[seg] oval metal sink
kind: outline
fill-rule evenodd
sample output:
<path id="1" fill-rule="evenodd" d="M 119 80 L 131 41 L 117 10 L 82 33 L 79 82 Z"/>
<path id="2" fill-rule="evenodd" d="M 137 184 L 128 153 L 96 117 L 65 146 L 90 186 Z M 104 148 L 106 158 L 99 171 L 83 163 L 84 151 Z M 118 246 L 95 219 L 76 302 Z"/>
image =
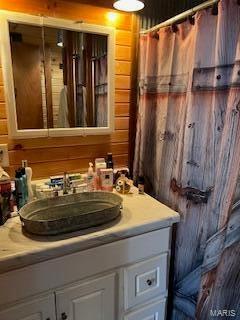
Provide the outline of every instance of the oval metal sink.
<path id="1" fill-rule="evenodd" d="M 85 192 L 83 193 L 61 196 L 60 197 L 37 200 L 25 205 L 24 207 L 20 209 L 19 213 L 23 228 L 28 232 L 39 235 L 54 235 L 89 228 L 107 223 L 117 218 L 121 214 L 120 210 L 122 202 L 122 198 L 119 195 L 107 192 Z"/>

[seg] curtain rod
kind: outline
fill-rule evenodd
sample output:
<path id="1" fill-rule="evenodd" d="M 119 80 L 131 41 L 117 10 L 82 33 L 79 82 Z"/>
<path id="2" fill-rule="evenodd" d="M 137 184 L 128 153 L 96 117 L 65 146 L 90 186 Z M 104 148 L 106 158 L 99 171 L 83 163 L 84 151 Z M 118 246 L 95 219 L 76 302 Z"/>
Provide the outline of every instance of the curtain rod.
<path id="1" fill-rule="evenodd" d="M 184 12 L 175 16 L 175 17 L 169 19 L 151 28 L 146 30 L 140 31 L 140 34 L 146 34 L 160 29 L 160 28 L 168 26 L 173 24 L 180 20 L 182 20 L 194 14 L 200 10 L 207 8 L 212 5 L 219 2 L 221 0 L 209 0 Z"/>

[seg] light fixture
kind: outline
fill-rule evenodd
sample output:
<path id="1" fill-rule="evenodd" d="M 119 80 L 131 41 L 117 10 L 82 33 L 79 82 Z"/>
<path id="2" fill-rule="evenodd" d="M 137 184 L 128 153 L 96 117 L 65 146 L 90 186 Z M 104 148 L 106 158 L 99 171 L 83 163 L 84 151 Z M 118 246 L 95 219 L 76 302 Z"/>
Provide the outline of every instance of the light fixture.
<path id="1" fill-rule="evenodd" d="M 114 2 L 113 7 L 118 10 L 130 12 L 138 11 L 144 8 L 144 3 L 142 1 L 138 0 L 118 0 Z"/>
<path id="2" fill-rule="evenodd" d="M 109 21 L 109 22 L 113 23 L 117 20 L 118 14 L 119 13 L 113 12 L 108 12 L 107 14 L 107 18 Z"/>

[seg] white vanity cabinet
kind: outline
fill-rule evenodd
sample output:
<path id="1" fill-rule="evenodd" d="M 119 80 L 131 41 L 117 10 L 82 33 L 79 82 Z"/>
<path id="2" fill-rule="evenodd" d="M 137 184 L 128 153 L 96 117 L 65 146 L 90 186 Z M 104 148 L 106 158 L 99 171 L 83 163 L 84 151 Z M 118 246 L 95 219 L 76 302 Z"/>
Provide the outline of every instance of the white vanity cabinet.
<path id="1" fill-rule="evenodd" d="M 165 320 L 168 289 L 168 276 L 171 238 L 171 227 L 161 229 L 145 233 L 84 250 L 34 264 L 25 267 L 0 274 L 0 320 Z"/>
<path id="2" fill-rule="evenodd" d="M 0 320 L 55 320 L 56 318 L 55 305 L 55 299 L 54 294 L 50 294 L 43 297 L 40 297 L 32 301 L 31 302 L 29 298 L 27 302 L 17 304 L 0 312 Z"/>
<path id="3" fill-rule="evenodd" d="M 96 278 L 96 279 L 85 282 L 81 284 L 71 286 L 62 290 L 56 291 L 56 307 L 57 319 L 66 320 L 64 319 L 73 320 L 115 320 L 115 280 L 117 274 L 113 273 L 108 275 Z"/>

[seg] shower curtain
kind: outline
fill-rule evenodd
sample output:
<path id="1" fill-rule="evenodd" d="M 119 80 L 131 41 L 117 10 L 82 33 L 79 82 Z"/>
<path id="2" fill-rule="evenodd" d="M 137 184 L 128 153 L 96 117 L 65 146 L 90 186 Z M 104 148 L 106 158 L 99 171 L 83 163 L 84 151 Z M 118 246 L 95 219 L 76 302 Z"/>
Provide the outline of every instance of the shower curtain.
<path id="1" fill-rule="evenodd" d="M 182 219 L 177 226 L 175 245 L 171 318 L 175 320 L 188 319 L 196 319 L 205 320 L 234 315 L 236 319 L 240 319 L 240 194 L 239 190 L 240 148 L 240 6 L 238 0 L 221 0 L 218 6 L 218 14 L 209 9 L 198 12 L 194 17 L 180 24 L 163 28 L 158 32 L 140 36 L 140 58 L 139 101 L 135 159 L 134 164 L 134 176 L 144 175 L 146 183 L 146 190 L 156 198 L 179 212 Z"/>
<path id="2" fill-rule="evenodd" d="M 95 80 L 95 100 L 96 126 L 99 127 L 107 127 L 108 123 L 108 110 L 107 105 L 108 107 L 107 100 L 108 97 L 107 92 L 108 88 L 107 81 L 107 54 L 103 54 L 105 55 L 99 57 L 94 60 Z"/>

